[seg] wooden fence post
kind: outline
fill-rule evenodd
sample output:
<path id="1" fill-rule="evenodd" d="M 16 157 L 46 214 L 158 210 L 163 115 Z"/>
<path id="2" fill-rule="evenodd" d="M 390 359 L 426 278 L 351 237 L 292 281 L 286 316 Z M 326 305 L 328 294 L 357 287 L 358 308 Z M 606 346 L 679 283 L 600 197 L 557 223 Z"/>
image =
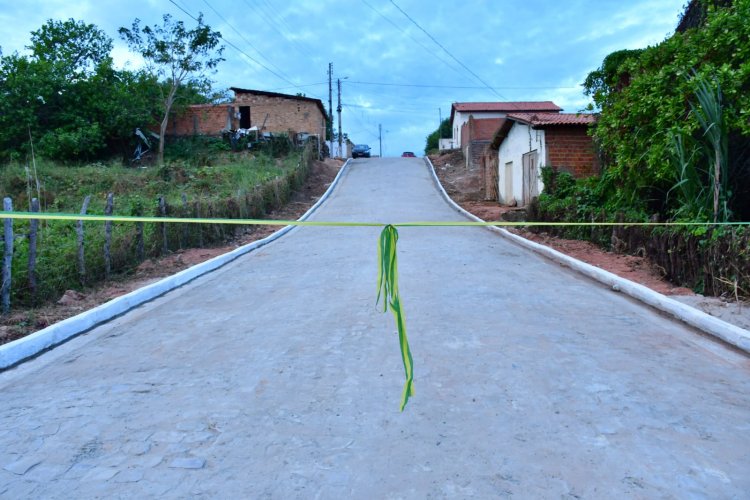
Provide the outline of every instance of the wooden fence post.
<path id="1" fill-rule="evenodd" d="M 84 235 L 83 220 L 78 220 L 76 226 L 78 249 L 78 263 L 80 280 L 82 285 L 86 282 L 85 262 L 84 245 Z M 91 196 L 87 195 L 84 199 L 80 213 L 82 215 L 86 214 L 90 201 Z"/>
<path id="2" fill-rule="evenodd" d="M 105 265 L 105 280 L 109 280 L 111 272 L 111 248 L 112 226 L 112 221 L 107 220 L 105 223 L 104 229 L 105 229 L 104 255 Z M 113 212 L 113 193 L 108 193 L 106 201 L 105 211 L 104 212 L 105 216 L 111 216 Z"/>
<path id="3" fill-rule="evenodd" d="M 166 255 L 169 250 L 168 246 L 167 229 L 167 223 L 160 223 L 161 230 L 163 243 L 162 244 L 162 254 Z M 159 197 L 158 206 L 159 213 L 162 217 L 166 217 L 166 202 L 163 196 Z"/>
<path id="4" fill-rule="evenodd" d="M 189 228 L 190 224 L 184 223 L 182 230 L 182 238 L 180 242 L 180 248 L 186 248 L 190 246 L 189 241 Z M 188 203 L 186 194 L 183 192 L 181 195 L 183 211 L 183 217 L 187 217 L 188 211 Z"/>
<path id="5" fill-rule="evenodd" d="M 2 274 L 2 310 L 3 314 L 7 314 L 10 310 L 11 274 L 12 268 L 13 246 L 14 239 L 13 230 L 13 219 L 6 218 L 4 221 L 4 254 Z M 3 200 L 3 210 L 7 212 L 13 212 L 12 199 L 6 196 Z"/>
<path id="6" fill-rule="evenodd" d="M 32 302 L 35 303 L 36 301 L 37 288 L 36 271 L 37 237 L 39 221 L 38 219 L 30 219 L 29 244 L 28 269 L 28 277 L 29 287 L 32 298 Z M 33 198 L 31 202 L 31 211 L 37 213 L 40 211 L 40 207 L 38 198 Z"/>

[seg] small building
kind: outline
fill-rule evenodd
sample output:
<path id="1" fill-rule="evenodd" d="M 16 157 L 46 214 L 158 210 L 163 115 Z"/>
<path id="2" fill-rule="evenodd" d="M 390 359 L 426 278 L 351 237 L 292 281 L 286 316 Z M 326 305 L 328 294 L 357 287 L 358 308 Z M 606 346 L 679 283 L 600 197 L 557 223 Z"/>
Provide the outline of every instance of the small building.
<path id="1" fill-rule="evenodd" d="M 521 113 L 525 112 L 534 113 L 540 113 L 559 112 L 563 110 L 551 101 L 520 101 L 518 102 L 471 102 L 453 103 L 451 109 L 451 116 L 450 118 L 452 130 L 453 140 L 455 144 L 464 144 L 462 136 L 462 131 L 465 124 L 469 121 L 469 116 L 475 119 L 502 118 L 506 117 L 508 113 Z"/>
<path id="2" fill-rule="evenodd" d="M 174 136 L 201 135 L 220 135 L 223 131 L 232 130 L 257 128 L 260 132 L 285 133 L 292 135 L 305 134 L 316 136 L 321 140 L 325 140 L 327 115 L 322 102 L 318 99 L 301 96 L 232 87 L 234 98 L 232 102 L 223 104 L 211 104 L 191 105 L 179 114 L 171 117 L 167 129 L 167 134 Z"/>
<path id="3" fill-rule="evenodd" d="M 502 125 L 497 129 L 482 161 L 488 165 L 497 165 L 497 199 L 502 204 L 525 206 L 543 190 L 543 184 L 540 174 L 540 166 L 547 166 L 570 173 L 579 178 L 598 174 L 600 169 L 598 157 L 595 152 L 592 138 L 588 134 L 588 129 L 596 120 L 596 115 L 591 114 L 555 113 L 509 113 Z"/>

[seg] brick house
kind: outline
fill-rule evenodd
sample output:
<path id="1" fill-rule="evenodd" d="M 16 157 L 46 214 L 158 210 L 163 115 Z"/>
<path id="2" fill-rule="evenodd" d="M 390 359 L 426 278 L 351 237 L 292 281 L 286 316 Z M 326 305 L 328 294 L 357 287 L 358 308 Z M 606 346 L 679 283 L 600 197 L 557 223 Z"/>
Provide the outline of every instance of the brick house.
<path id="1" fill-rule="evenodd" d="M 234 98 L 232 103 L 191 105 L 178 115 L 170 117 L 166 134 L 174 136 L 197 135 L 219 135 L 226 130 L 246 129 L 256 127 L 263 132 L 296 134 L 305 133 L 325 138 L 327 116 L 323 104 L 319 99 L 257 90 L 251 90 L 232 87 Z"/>
<path id="2" fill-rule="evenodd" d="M 596 120 L 596 115 L 590 114 L 560 113 L 509 113 L 504 123 L 497 129 L 482 161 L 485 165 L 496 166 L 497 178 L 497 201 L 507 205 L 525 205 L 542 191 L 543 187 L 539 166 L 549 166 L 562 171 L 567 171 L 579 178 L 598 174 L 600 170 L 599 161 L 595 151 L 592 139 L 587 133 L 588 129 Z"/>

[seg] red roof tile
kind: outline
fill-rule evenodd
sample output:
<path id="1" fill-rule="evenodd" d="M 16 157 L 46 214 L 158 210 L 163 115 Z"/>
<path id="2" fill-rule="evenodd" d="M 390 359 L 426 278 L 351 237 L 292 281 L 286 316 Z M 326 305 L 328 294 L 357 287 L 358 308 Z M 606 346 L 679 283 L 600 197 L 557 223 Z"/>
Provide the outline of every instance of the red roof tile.
<path id="1" fill-rule="evenodd" d="M 453 103 L 453 110 L 461 112 L 537 112 L 558 112 L 563 110 L 551 101 L 521 101 L 519 102 L 475 102 Z"/>
<path id="2" fill-rule="evenodd" d="M 521 122 L 537 127 L 567 125 L 589 125 L 595 123 L 597 119 L 597 115 L 588 113 L 584 114 L 574 113 L 509 113 L 506 118 Z"/>

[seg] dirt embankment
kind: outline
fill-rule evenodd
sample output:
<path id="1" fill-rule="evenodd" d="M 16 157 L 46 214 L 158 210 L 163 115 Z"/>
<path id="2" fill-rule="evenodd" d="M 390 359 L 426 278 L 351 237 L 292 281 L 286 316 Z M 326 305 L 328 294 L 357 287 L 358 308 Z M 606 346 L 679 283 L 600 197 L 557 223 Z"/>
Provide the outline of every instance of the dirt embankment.
<path id="1" fill-rule="evenodd" d="M 544 233 L 535 233 L 521 228 L 509 228 L 510 231 L 525 238 L 550 247 L 560 252 L 666 295 L 742 328 L 750 329 L 750 304 L 726 298 L 706 297 L 696 294 L 690 289 L 675 285 L 665 279 L 663 270 L 645 257 L 620 254 L 608 251 L 590 242 L 560 238 Z M 451 198 L 470 213 L 486 221 L 501 221 L 505 213 L 518 211 L 517 207 L 505 207 L 496 202 L 485 201 L 477 196 L 475 186 L 479 184 L 481 178 L 478 172 L 473 173 L 464 168 L 465 163 L 459 151 L 451 154 L 430 156 L 439 179 Z M 464 186 L 468 186 L 464 192 Z"/>
<path id="2" fill-rule="evenodd" d="M 149 259 L 140 264 L 132 274 L 115 277 L 106 283 L 80 292 L 69 289 L 57 303 L 48 304 L 34 309 L 13 309 L 9 315 L 0 318 L 0 344 L 6 343 L 93 308 L 115 298 L 239 247 L 265 237 L 278 230 L 279 226 L 253 226 L 233 240 L 221 246 L 205 248 L 194 248 L 177 251 L 156 259 Z M 305 184 L 294 193 L 290 201 L 282 208 L 267 215 L 266 219 L 285 220 L 295 220 L 302 216 L 322 195 L 334 179 L 344 162 L 328 159 L 323 162 L 314 162 Z"/>

